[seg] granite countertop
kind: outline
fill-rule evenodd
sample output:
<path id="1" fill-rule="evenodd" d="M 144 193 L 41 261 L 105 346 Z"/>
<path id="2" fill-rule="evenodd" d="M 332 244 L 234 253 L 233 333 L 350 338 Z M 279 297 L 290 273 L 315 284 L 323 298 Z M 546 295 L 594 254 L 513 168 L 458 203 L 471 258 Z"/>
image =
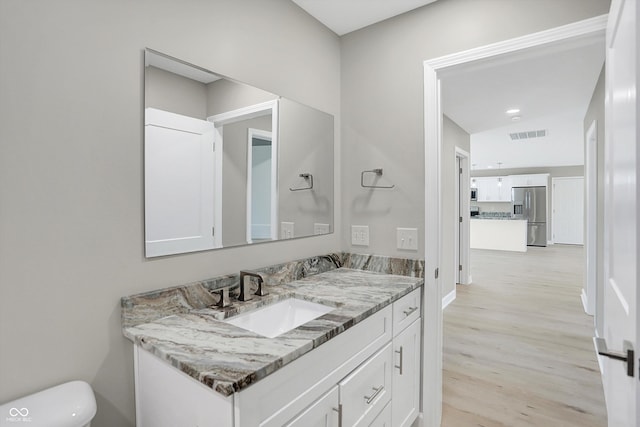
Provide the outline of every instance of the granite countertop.
<path id="1" fill-rule="evenodd" d="M 214 306 L 216 299 L 209 290 L 199 285 L 123 298 L 123 333 L 130 340 L 202 383 L 225 396 L 238 392 L 272 373 L 424 284 L 423 278 L 411 277 L 344 268 L 339 268 L 283 284 L 268 286 L 269 295 L 244 302 L 232 299 L 232 307 L 223 309 Z M 246 311 L 289 297 L 294 297 L 336 307 L 332 311 L 275 338 L 267 338 L 222 321 L 235 313 Z"/>
<path id="2" fill-rule="evenodd" d="M 508 216 L 483 216 L 477 215 L 479 216 L 472 216 L 471 219 L 474 220 L 494 220 L 513 221 L 526 221 L 526 219 L 520 218 L 515 218 Z"/>

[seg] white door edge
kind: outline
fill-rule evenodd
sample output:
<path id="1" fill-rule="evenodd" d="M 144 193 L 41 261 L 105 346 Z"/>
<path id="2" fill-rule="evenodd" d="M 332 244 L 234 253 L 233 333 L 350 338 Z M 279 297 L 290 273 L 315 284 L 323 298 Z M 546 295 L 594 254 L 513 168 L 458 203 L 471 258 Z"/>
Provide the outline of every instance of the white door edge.
<path id="1" fill-rule="evenodd" d="M 583 288 L 586 297 L 585 312 L 591 315 L 596 315 L 597 263 L 597 248 L 598 244 L 597 231 L 597 174 L 598 129 L 596 119 L 590 125 L 585 137 L 586 150 L 585 151 L 585 211 L 585 258 L 584 283 Z"/>
<path id="2" fill-rule="evenodd" d="M 456 156 L 461 159 L 461 163 L 462 173 L 460 177 L 462 186 L 461 187 L 462 196 L 461 201 L 460 210 L 462 214 L 462 222 L 460 228 L 460 243 L 461 247 L 460 256 L 460 264 L 462 268 L 460 272 L 460 284 L 467 285 L 471 283 L 470 263 L 470 176 L 470 153 L 456 146 L 455 150 Z"/>

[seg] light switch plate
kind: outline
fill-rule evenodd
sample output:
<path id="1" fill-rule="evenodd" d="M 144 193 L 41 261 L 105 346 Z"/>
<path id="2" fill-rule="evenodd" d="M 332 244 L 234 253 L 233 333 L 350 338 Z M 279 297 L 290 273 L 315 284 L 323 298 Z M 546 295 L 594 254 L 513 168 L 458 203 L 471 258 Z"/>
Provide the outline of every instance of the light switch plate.
<path id="1" fill-rule="evenodd" d="M 294 223 L 292 222 L 281 222 L 281 239 L 290 239 L 294 237 Z"/>
<path id="2" fill-rule="evenodd" d="M 352 245 L 359 246 L 369 246 L 369 227 L 367 226 L 356 225 L 352 225 L 351 230 L 351 237 L 352 237 L 351 241 Z"/>
<path id="3" fill-rule="evenodd" d="M 327 234 L 330 232 L 330 228 L 329 224 L 319 223 L 314 223 L 314 234 L 317 235 Z"/>
<path id="4" fill-rule="evenodd" d="M 397 228 L 397 249 L 401 250 L 405 250 L 418 251 L 418 232 L 417 228 Z"/>

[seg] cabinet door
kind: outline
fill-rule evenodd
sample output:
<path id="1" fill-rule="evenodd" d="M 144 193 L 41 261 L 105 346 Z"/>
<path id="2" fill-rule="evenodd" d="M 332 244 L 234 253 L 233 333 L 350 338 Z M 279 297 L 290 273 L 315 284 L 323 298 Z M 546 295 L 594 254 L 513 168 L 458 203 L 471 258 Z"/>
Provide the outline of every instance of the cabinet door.
<path id="1" fill-rule="evenodd" d="M 510 176 L 501 176 L 503 177 L 498 177 L 499 181 L 499 197 L 500 201 L 507 202 L 511 202 L 511 190 L 512 186 Z"/>
<path id="2" fill-rule="evenodd" d="M 223 427 L 233 427 L 233 396 L 225 397 L 200 383 L 159 358 L 136 345 L 134 349 L 135 365 L 136 427 L 174 427 L 178 426 Z"/>
<path id="3" fill-rule="evenodd" d="M 392 401 L 392 415 L 394 427 L 400 427 L 411 426 L 419 413 L 420 377 L 420 320 L 417 320 L 394 339 L 393 338 L 394 358 L 394 371 L 392 381 L 393 396 Z"/>
<path id="4" fill-rule="evenodd" d="M 342 421 L 344 426 L 357 427 L 368 427 L 391 399 L 392 383 L 392 372 L 393 358 L 392 343 L 389 343 L 375 355 L 340 382 L 340 402 L 342 406 Z"/>
<path id="5" fill-rule="evenodd" d="M 495 185 L 494 179 L 490 177 L 484 177 L 480 178 L 475 178 L 477 187 L 478 195 L 478 202 L 487 202 L 495 200 L 497 196 L 497 189 Z"/>
<path id="6" fill-rule="evenodd" d="M 369 426 L 370 427 L 394 427 L 394 424 L 392 422 L 392 405 L 390 402 Z"/>
<path id="7" fill-rule="evenodd" d="M 334 386 L 329 392 L 315 402 L 291 421 L 284 425 L 288 427 L 339 427 L 339 392 L 338 386 Z"/>
<path id="8" fill-rule="evenodd" d="M 395 336 L 419 318 L 421 314 L 422 289 L 419 288 L 404 296 L 393 303 L 393 335 Z"/>

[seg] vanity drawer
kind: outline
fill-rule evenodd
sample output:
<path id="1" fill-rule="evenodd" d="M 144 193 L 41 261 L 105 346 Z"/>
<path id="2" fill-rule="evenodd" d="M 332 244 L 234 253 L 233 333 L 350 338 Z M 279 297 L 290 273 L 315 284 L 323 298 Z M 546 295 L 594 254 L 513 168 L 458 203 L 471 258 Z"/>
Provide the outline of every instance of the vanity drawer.
<path id="1" fill-rule="evenodd" d="M 368 426 L 385 407 L 391 399 L 391 391 L 393 354 L 391 343 L 389 343 L 367 361 L 339 383 L 340 397 L 340 402 L 342 406 L 342 426 Z"/>
<path id="2" fill-rule="evenodd" d="M 418 288 L 397 301 L 393 303 L 393 335 L 395 336 L 407 327 L 413 323 L 413 321 L 419 318 L 421 313 L 421 288 Z"/>

